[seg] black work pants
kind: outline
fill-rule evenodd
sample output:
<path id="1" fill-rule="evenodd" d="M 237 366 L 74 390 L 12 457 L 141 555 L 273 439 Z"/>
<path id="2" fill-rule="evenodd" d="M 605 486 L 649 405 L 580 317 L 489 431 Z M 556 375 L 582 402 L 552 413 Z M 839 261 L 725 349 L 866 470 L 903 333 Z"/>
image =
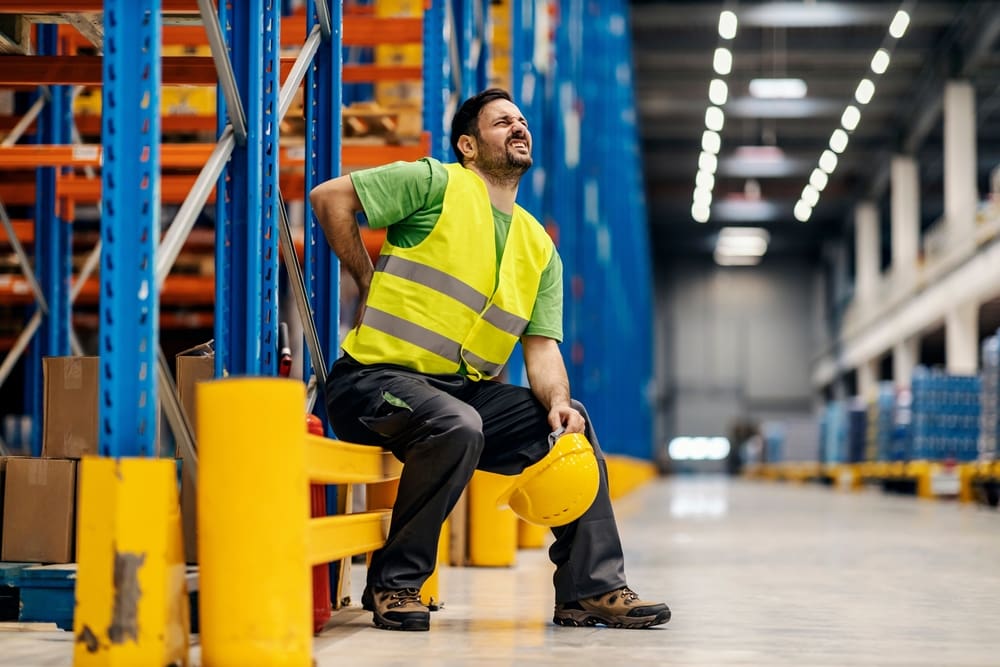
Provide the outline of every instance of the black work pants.
<path id="1" fill-rule="evenodd" d="M 328 377 L 326 396 L 328 414 L 338 439 L 387 448 L 404 464 L 385 547 L 372 554 L 367 584 L 379 588 L 419 588 L 434 570 L 441 527 L 476 469 L 514 476 L 547 454 L 550 429 L 545 409 L 527 388 L 491 381 L 472 381 L 461 375 L 427 375 L 389 364 L 363 365 L 345 355 L 335 362 Z M 594 503 L 578 521 L 553 529 L 555 540 L 548 553 L 556 567 L 554 578 L 556 603 L 597 595 L 625 585 L 622 550 L 609 496 L 606 465 L 594 429 L 581 403 L 573 401 L 573 406 L 583 414 L 587 423 L 586 436 L 594 448 L 599 463 L 600 487 Z"/>

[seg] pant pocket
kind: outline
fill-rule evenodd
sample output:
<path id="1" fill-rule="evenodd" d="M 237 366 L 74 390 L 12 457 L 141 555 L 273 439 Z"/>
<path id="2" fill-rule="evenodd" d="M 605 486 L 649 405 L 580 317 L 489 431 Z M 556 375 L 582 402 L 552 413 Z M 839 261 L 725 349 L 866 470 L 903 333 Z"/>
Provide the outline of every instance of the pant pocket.
<path id="1" fill-rule="evenodd" d="M 384 390 L 378 405 L 371 415 L 359 417 L 359 421 L 367 428 L 373 432 L 389 439 L 399 434 L 408 426 L 412 413 L 412 408 L 404 401 Z"/>

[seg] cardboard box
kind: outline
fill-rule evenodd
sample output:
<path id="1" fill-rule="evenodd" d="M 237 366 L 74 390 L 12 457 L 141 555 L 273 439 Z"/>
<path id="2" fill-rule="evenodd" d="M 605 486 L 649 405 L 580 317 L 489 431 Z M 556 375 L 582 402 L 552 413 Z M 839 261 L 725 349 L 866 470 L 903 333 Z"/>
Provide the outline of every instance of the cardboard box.
<path id="1" fill-rule="evenodd" d="M 43 456 L 47 458 L 80 458 L 86 454 L 98 454 L 99 417 L 98 413 L 99 357 L 45 357 L 43 361 L 44 389 L 43 438 Z"/>
<path id="2" fill-rule="evenodd" d="M 68 563 L 74 560 L 74 539 L 77 461 L 64 459 L 12 458 L 7 460 L 4 500 L 2 547 L 0 551 L 0 560 L 49 563 Z"/>
<path id="3" fill-rule="evenodd" d="M 211 343 L 206 343 L 179 353 L 176 357 L 176 382 L 179 400 L 191 426 L 193 435 L 197 438 L 197 417 L 195 405 L 196 386 L 199 382 L 214 379 L 214 353 Z M 183 456 L 184 452 L 179 450 L 176 455 L 183 459 L 181 469 L 181 487 L 180 498 L 186 563 L 197 564 L 197 518 L 196 487 L 185 467 L 192 464 Z"/>
<path id="4" fill-rule="evenodd" d="M 6 457 L 0 457 L 0 544 L 2 544 L 3 528 L 4 495 L 6 476 L 6 467 L 9 460 L 16 458 L 24 458 L 22 457 L 4 456 Z"/>
<path id="5" fill-rule="evenodd" d="M 211 343 L 206 343 L 181 352 L 176 355 L 176 383 L 179 399 L 191 425 L 193 433 L 197 433 L 195 398 L 195 388 L 198 382 L 214 379 L 214 353 Z"/>

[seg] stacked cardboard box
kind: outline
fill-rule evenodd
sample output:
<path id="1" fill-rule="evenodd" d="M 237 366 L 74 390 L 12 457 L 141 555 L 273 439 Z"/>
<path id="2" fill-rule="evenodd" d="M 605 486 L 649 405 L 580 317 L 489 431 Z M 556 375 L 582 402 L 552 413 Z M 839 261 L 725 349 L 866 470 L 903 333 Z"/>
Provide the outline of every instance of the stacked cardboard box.
<path id="1" fill-rule="evenodd" d="M 75 556 L 75 519 L 78 459 L 85 455 L 97 453 L 98 442 L 97 403 L 99 370 L 97 357 L 51 357 L 43 360 L 44 388 L 43 458 L 13 457 L 0 464 L 6 471 L 2 492 L 3 508 L 0 560 L 9 561 L 53 563 L 71 563 Z"/>

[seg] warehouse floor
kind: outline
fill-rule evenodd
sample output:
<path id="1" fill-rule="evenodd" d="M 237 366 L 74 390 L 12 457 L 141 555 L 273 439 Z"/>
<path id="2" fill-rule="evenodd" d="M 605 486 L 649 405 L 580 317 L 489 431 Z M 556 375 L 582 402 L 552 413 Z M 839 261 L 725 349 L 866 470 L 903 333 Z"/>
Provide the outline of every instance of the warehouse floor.
<path id="1" fill-rule="evenodd" d="M 618 502 L 617 509 L 625 547 L 630 584 L 646 599 L 668 601 L 675 615 L 668 625 L 642 631 L 562 628 L 551 625 L 550 567 L 543 550 L 521 551 L 514 569 L 450 568 L 443 570 L 441 592 L 445 607 L 433 615 L 430 633 L 392 633 L 371 628 L 370 615 L 355 607 L 338 613 L 315 643 L 316 665 L 435 665 L 539 665 L 622 664 L 708 666 L 825 665 L 963 666 L 1000 664 L 1000 513 L 991 509 L 884 495 L 873 490 L 854 494 L 824 488 L 706 478 L 669 478 L 652 483 Z M 53 631 L 20 631 L 0 625 L 0 665 L 14 667 L 70 665 L 72 652 L 72 635 Z M 356 564 L 353 588 L 360 589 L 363 572 Z M 197 646 L 191 653 L 199 664 Z"/>

